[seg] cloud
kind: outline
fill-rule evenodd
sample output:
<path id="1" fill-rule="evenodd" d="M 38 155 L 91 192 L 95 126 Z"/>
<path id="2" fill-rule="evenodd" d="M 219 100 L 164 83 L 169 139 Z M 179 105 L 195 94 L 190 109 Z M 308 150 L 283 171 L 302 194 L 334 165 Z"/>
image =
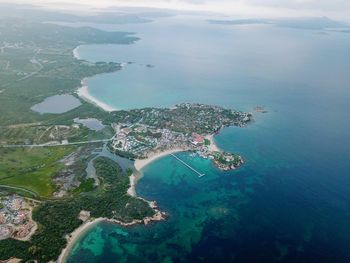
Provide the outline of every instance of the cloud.
<path id="1" fill-rule="evenodd" d="M 240 11 L 246 14 L 253 13 L 251 14 L 272 15 L 278 16 L 279 13 L 282 16 L 303 16 L 307 15 L 314 16 L 326 16 L 347 18 L 350 17 L 350 0 L 178 0 L 181 2 L 185 2 L 191 4 L 200 4 L 204 6 L 210 6 L 214 8 L 216 5 L 218 9 L 220 6 L 223 11 L 230 12 Z"/>
<path id="2" fill-rule="evenodd" d="M 92 6 L 101 8 L 111 6 L 138 6 L 166 8 L 184 10 L 210 11 L 234 15 L 239 15 L 247 17 L 280 17 L 303 16 L 327 16 L 334 18 L 350 20 L 350 0 L 75 0 L 74 3 Z M 31 3 L 35 4 L 38 3 L 46 5 L 56 3 L 57 6 L 57 0 L 13 0 L 13 2 Z M 58 0 L 63 3 L 70 4 L 72 0 Z M 10 0 L 0 0 L 1 2 Z"/>

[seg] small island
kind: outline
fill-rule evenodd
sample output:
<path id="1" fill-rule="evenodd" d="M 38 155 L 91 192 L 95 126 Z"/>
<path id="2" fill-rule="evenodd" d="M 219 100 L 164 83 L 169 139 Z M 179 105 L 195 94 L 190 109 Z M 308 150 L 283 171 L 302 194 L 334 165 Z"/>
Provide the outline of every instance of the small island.
<path id="1" fill-rule="evenodd" d="M 264 113 L 268 113 L 268 111 L 264 108 L 266 107 L 260 106 L 256 106 L 254 109 L 255 112 Z"/>

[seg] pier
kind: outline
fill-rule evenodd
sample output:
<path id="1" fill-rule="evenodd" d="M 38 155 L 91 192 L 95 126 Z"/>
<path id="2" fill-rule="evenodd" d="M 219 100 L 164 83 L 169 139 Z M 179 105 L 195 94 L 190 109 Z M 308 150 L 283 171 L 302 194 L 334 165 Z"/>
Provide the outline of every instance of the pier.
<path id="1" fill-rule="evenodd" d="M 203 173 L 203 174 L 198 171 L 188 164 L 176 156 L 177 155 L 171 154 L 171 156 L 172 156 L 177 160 L 183 164 L 197 174 L 198 174 L 198 177 L 202 177 L 206 174 Z"/>

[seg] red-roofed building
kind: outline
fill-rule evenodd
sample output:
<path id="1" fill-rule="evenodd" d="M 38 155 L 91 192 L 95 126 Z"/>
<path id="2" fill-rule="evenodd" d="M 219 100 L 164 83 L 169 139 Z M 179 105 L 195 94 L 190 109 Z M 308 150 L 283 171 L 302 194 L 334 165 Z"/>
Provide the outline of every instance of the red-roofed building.
<path id="1" fill-rule="evenodd" d="M 203 145 L 204 141 L 205 138 L 202 136 L 196 133 L 192 133 L 192 143 L 197 146 L 198 145 Z"/>

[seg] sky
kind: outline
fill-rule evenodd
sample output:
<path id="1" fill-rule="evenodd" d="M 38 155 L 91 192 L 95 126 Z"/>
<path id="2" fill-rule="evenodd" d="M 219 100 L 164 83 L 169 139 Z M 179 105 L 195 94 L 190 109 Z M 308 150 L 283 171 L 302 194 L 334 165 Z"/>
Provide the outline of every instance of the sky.
<path id="1" fill-rule="evenodd" d="M 334 19 L 345 20 L 350 21 L 350 0 L 12 0 L 11 2 L 33 4 L 56 6 L 63 6 L 67 7 L 73 3 L 75 8 L 86 7 L 103 8 L 113 6 L 124 6 L 155 7 L 181 10 L 206 11 L 216 12 L 231 15 L 235 15 L 247 17 L 259 17 L 263 18 L 274 17 L 317 16 L 327 16 Z M 0 2 L 10 2 L 9 0 L 0 0 Z"/>

